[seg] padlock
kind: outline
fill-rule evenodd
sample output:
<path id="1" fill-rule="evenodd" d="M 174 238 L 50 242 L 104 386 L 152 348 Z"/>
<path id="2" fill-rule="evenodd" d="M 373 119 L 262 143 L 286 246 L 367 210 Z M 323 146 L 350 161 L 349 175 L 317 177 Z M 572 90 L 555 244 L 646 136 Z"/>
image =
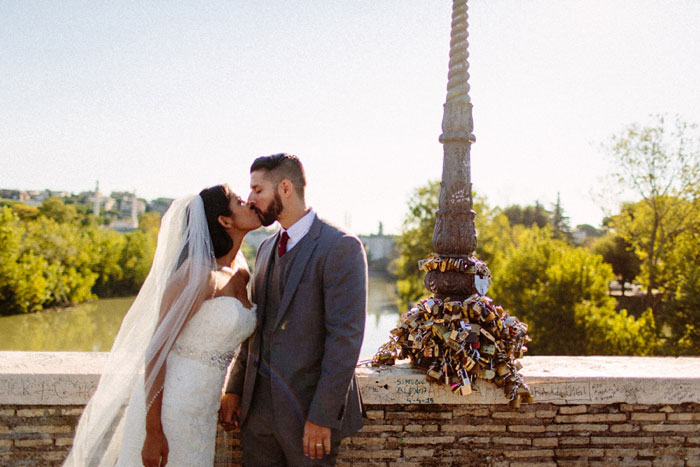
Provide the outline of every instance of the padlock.
<path id="1" fill-rule="evenodd" d="M 484 328 L 482 327 L 480 331 L 481 335 L 482 335 L 487 339 L 492 342 L 495 342 L 495 337 Z"/>
<path id="2" fill-rule="evenodd" d="M 509 373 L 510 371 L 506 364 L 502 364 L 496 367 L 496 372 L 499 376 L 503 376 Z"/>
<path id="3" fill-rule="evenodd" d="M 512 398 L 508 405 L 510 409 L 516 409 L 520 408 L 521 403 L 521 399 L 520 395 L 517 395 L 517 393 L 513 399 Z"/>

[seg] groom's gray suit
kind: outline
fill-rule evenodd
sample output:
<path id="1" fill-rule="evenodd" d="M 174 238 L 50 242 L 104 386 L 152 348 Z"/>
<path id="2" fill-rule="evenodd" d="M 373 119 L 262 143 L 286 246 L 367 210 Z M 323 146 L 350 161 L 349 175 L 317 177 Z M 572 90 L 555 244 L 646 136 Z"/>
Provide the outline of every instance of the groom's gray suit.
<path id="1" fill-rule="evenodd" d="M 257 305 L 258 324 L 255 332 L 242 346 L 238 357 L 230 372 L 226 392 L 241 395 L 239 423 L 245 440 L 246 430 L 258 425 L 256 419 L 274 421 L 278 431 L 301 450 L 303 429 L 305 421 L 332 428 L 334 442 L 362 428 L 362 402 L 354 372 L 363 338 L 367 296 L 367 263 L 364 249 L 358 238 L 316 217 L 308 233 L 288 253 L 290 262 L 280 277 L 278 297 L 271 301 L 270 271 L 281 258 L 277 252 L 279 232 L 266 239 L 259 248 L 256 260 L 252 292 L 253 300 Z"/>

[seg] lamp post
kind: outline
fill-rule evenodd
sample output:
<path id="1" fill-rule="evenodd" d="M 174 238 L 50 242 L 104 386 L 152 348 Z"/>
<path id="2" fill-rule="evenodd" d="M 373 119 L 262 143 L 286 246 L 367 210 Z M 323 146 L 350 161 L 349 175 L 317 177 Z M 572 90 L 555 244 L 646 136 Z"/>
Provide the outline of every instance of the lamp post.
<path id="1" fill-rule="evenodd" d="M 467 0 L 453 0 L 447 93 L 443 116 L 440 141 L 443 145 L 443 167 L 439 203 L 432 243 L 438 261 L 446 265 L 428 271 L 424 279 L 425 287 L 439 298 L 465 299 L 477 292 L 474 273 L 478 267 L 483 274 L 477 281 L 488 280 L 483 277 L 488 271 L 483 264 L 473 257 L 477 242 L 474 218 L 471 184 L 470 149 L 475 140 L 473 133 L 472 105 L 469 93 L 468 74 L 468 23 Z"/>
<path id="2" fill-rule="evenodd" d="M 529 340 L 527 325 L 510 316 L 499 306 L 495 306 L 486 294 L 490 283 L 490 273 L 485 263 L 475 258 L 476 236 L 471 188 L 470 149 L 474 142 L 472 112 L 468 81 L 467 0 L 453 0 L 447 95 L 442 122 L 443 166 L 439 202 L 432 242 L 435 253 L 419 262 L 419 267 L 426 272 L 425 287 L 435 295 L 418 303 L 405 314 L 399 327 L 392 329 L 390 341 L 379 348 L 372 365 L 393 364 L 398 359 L 410 358 L 414 365 L 426 370 L 428 381 L 448 386 L 453 393 L 469 395 L 477 379 L 489 381 L 503 388 L 511 408 L 518 408 L 522 401 L 533 402 L 532 394 L 519 373 L 522 365 L 517 361 L 527 349 L 525 345 Z"/>

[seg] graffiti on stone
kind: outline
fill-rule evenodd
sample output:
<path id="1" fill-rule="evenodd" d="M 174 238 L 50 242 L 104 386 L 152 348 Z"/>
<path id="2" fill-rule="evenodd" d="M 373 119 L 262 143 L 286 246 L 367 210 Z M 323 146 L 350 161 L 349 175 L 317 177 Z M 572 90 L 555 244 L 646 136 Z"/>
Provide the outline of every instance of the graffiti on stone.
<path id="1" fill-rule="evenodd" d="M 573 402 L 585 402 L 591 400 L 591 388 L 589 382 L 557 382 L 553 383 L 547 382 L 534 382 L 529 384 L 536 402 L 557 402 L 563 400 Z"/>
<path id="2" fill-rule="evenodd" d="M 89 377 L 78 378 L 74 377 L 58 377 L 50 378 L 26 377 L 19 378 L 0 378 L 0 399 L 5 403 L 65 404 L 86 403 L 96 390 L 97 379 Z"/>

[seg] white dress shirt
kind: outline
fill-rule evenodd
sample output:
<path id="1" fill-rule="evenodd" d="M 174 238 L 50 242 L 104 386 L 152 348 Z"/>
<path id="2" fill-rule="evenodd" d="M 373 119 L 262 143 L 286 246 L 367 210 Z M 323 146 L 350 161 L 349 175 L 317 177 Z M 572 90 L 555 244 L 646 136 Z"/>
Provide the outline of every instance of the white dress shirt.
<path id="1" fill-rule="evenodd" d="M 308 212 L 287 229 L 282 228 L 280 234 L 286 231 L 289 237 L 286 247 L 286 251 L 290 250 L 303 239 L 303 238 L 309 231 L 315 219 L 315 213 L 311 207 Z"/>

